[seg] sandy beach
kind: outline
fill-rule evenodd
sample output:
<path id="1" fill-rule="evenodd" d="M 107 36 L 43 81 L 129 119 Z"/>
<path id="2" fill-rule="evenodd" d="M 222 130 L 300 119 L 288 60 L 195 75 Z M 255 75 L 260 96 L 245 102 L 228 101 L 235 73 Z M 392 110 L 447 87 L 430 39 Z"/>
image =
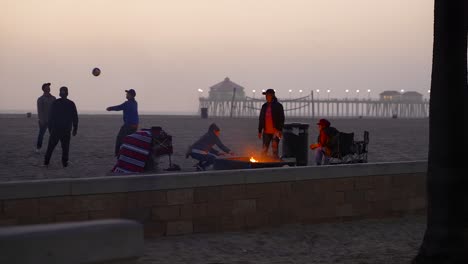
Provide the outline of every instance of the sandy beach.
<path id="1" fill-rule="evenodd" d="M 174 237 L 163 237 L 145 241 L 145 254 L 138 263 L 145 264 L 169 263 L 176 264 L 188 263 L 201 264 L 322 264 L 328 263 L 343 264 L 386 264 L 409 263 L 416 254 L 423 236 L 425 227 L 425 218 L 420 216 L 408 216 L 403 218 L 389 219 L 367 220 L 339 223 L 330 223 L 311 225 L 289 225 L 277 228 L 255 230 L 251 231 L 216 234 L 198 234 Z"/>
<path id="2" fill-rule="evenodd" d="M 115 138 L 122 123 L 122 115 L 80 115 L 78 135 L 72 138 L 70 156 L 71 165 L 67 168 L 62 168 L 60 160 L 61 152 L 60 143 L 56 148 L 49 168 L 41 167 L 49 136 L 45 135 L 43 148 L 40 154 L 34 152 L 38 129 L 36 115 L 29 119 L 24 115 L 9 115 L 0 115 L 0 122 L 5 126 L 0 132 L 0 143 L 2 147 L 0 151 L 0 181 L 36 179 L 74 178 L 106 176 L 115 164 L 113 153 Z M 330 119 L 332 123 L 338 130 L 345 132 L 355 132 L 355 140 L 362 140 L 363 130 L 370 131 L 369 162 L 386 162 L 416 160 L 423 160 L 427 158 L 428 142 L 428 119 Z M 173 136 L 174 153 L 172 161 L 181 166 L 183 171 L 196 171 L 193 166 L 196 162 L 191 159 L 185 159 L 184 154 L 188 146 L 201 136 L 212 122 L 216 122 L 221 128 L 221 139 L 227 146 L 232 148 L 238 155 L 248 155 L 261 149 L 261 141 L 257 139 L 257 119 L 247 118 L 237 119 L 219 118 L 201 119 L 197 116 L 160 116 L 142 115 L 140 128 L 148 128 L 152 126 L 162 126 L 164 130 Z M 286 122 L 302 122 L 310 124 L 309 133 L 309 143 L 315 141 L 318 132 L 315 124 L 317 120 L 307 119 L 287 119 Z M 159 167 L 161 171 L 168 167 L 168 157 L 161 157 Z M 313 155 L 312 150 L 309 154 L 309 165 L 313 164 Z"/>
<path id="3" fill-rule="evenodd" d="M 154 263 L 255 264 L 344 263 L 380 264 L 409 263 L 417 252 L 425 229 L 425 216 L 407 216 L 402 218 L 386 219 L 375 219 L 338 223 L 327 223 L 312 225 L 288 225 L 279 227 L 239 232 L 200 234 L 154 238 L 145 240 L 145 253 L 138 263 L 145 264 Z M 71 166 L 63 169 L 60 162 L 61 147 L 56 147 L 50 168 L 41 167 L 45 149 L 38 155 L 34 150 L 38 130 L 36 118 L 27 118 L 23 115 L 0 115 L 0 121 L 9 129 L 3 129 L 0 133 L 1 152 L 0 173 L 0 181 L 14 181 L 32 179 L 46 179 L 96 177 L 105 177 L 114 164 L 113 150 L 115 137 L 122 122 L 120 115 L 80 115 L 78 135 L 72 139 L 70 156 Z M 341 131 L 357 133 L 356 139 L 361 140 L 364 129 L 370 131 L 369 162 L 388 162 L 426 159 L 428 147 L 428 120 L 382 119 L 331 119 L 333 125 Z M 221 139 L 238 154 L 243 155 L 260 149 L 262 143 L 256 138 L 257 119 L 212 119 L 204 120 L 197 117 L 167 116 L 141 116 L 141 127 L 161 126 L 173 136 L 174 149 L 173 162 L 180 165 L 184 171 L 196 171 L 193 167 L 194 161 L 184 157 L 185 150 L 190 144 L 205 132 L 210 123 L 215 122 L 222 128 Z M 313 124 L 309 131 L 309 143 L 317 137 L 317 129 Z M 293 119 L 286 122 L 301 122 L 315 124 L 317 120 L 305 119 Z M 168 159 L 163 156 L 159 168 L 167 168 Z M 312 164 L 313 153 L 309 152 L 309 164 Z M 44 144 L 48 141 L 47 135 Z"/>

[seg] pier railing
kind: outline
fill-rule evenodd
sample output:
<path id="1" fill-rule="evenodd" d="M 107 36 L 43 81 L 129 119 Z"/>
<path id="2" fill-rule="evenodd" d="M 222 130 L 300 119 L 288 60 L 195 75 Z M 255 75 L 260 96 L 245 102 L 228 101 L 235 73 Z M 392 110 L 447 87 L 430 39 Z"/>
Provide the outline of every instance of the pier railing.
<path id="1" fill-rule="evenodd" d="M 361 117 L 384 118 L 427 118 L 429 114 L 429 101 L 425 100 L 421 101 L 388 100 L 370 99 L 340 99 L 324 98 L 317 99 L 310 95 L 304 97 L 289 99 L 278 99 L 283 105 L 286 116 L 291 117 L 333 117 L 344 118 Z M 257 117 L 260 111 L 262 105 L 266 101 L 262 98 L 257 98 L 245 97 L 245 99 L 227 100 L 214 100 L 204 97 L 199 97 L 200 108 L 207 108 L 209 116 L 222 117 Z"/>

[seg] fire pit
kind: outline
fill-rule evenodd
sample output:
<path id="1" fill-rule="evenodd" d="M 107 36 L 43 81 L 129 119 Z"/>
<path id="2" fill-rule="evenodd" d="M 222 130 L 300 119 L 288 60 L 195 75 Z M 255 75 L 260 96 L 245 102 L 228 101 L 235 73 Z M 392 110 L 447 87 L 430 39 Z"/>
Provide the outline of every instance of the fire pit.
<path id="1" fill-rule="evenodd" d="M 228 158 L 216 159 L 213 166 L 214 170 L 221 170 L 242 169 L 263 168 L 272 167 L 295 166 L 295 161 L 287 161 L 279 159 L 270 159 L 272 158 L 267 159 L 263 158 L 258 160 L 252 157 L 234 157 L 232 158 Z"/>

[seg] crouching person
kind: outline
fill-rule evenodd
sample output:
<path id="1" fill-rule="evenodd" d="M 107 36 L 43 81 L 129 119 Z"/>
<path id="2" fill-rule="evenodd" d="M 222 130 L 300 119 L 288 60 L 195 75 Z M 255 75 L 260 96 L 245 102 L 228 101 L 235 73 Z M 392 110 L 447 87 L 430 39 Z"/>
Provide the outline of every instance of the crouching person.
<path id="1" fill-rule="evenodd" d="M 215 159 L 219 156 L 224 154 L 218 151 L 214 147 L 214 145 L 218 146 L 222 151 L 229 154 L 234 155 L 232 151 L 222 143 L 219 137 L 220 133 L 219 127 L 214 123 L 209 126 L 208 132 L 206 133 L 190 147 L 186 155 L 187 159 L 190 156 L 195 159 L 199 161 L 197 165 L 197 171 L 206 170 L 206 168 L 213 164 Z"/>

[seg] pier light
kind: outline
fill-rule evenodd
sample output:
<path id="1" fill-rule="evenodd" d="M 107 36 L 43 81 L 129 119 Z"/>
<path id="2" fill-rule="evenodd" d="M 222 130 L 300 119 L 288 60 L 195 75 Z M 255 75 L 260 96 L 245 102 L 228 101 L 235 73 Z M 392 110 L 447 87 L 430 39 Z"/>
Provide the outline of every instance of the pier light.
<path id="1" fill-rule="evenodd" d="M 254 99 L 255 97 L 256 90 L 254 90 L 256 89 L 252 90 L 253 96 Z"/>
<path id="2" fill-rule="evenodd" d="M 403 89 L 401 89 L 401 93 L 404 93 L 405 90 Z"/>
<path id="3" fill-rule="evenodd" d="M 304 90 L 299 90 L 299 93 L 302 93 L 303 91 Z"/>
<path id="4" fill-rule="evenodd" d="M 330 97 L 329 99 L 330 95 L 331 90 L 329 89 L 327 89 L 327 98 L 329 101 Z"/>
<path id="5" fill-rule="evenodd" d="M 369 89 L 367 90 L 368 94 L 368 98 L 370 101 L 370 96 L 371 90 Z"/>
<path id="6" fill-rule="evenodd" d="M 262 89 L 262 93 L 263 93 L 267 90 L 264 89 Z"/>
<path id="7" fill-rule="evenodd" d="M 292 89 L 289 89 L 289 97 L 291 100 L 291 97 Z"/>
<path id="8" fill-rule="evenodd" d="M 200 93 L 203 93 L 203 90 L 202 89 L 198 89 L 199 94 Z"/>
<path id="9" fill-rule="evenodd" d="M 357 98 L 355 99 L 359 100 L 359 96 L 360 90 L 358 89 L 356 90 Z"/>
<path id="10" fill-rule="evenodd" d="M 430 90 L 429 90 L 426 92 L 430 94 Z"/>
<path id="11" fill-rule="evenodd" d="M 356 93 L 359 93 L 360 91 L 361 90 L 356 90 Z"/>

